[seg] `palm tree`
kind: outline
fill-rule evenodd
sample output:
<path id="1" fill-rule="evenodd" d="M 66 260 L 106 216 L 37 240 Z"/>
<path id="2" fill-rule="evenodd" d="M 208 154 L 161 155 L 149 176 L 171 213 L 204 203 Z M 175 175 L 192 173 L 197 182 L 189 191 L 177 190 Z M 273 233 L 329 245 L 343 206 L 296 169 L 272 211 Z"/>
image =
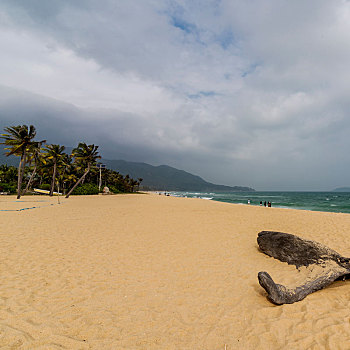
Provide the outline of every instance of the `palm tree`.
<path id="1" fill-rule="evenodd" d="M 5 156 L 15 155 L 20 157 L 20 161 L 18 169 L 17 184 L 17 199 L 21 198 L 21 191 L 22 179 L 24 171 L 24 167 L 27 159 L 26 158 L 28 149 L 34 142 L 33 140 L 36 135 L 36 128 L 32 125 L 29 126 L 25 125 L 19 125 L 3 128 L 8 134 L 1 134 L 1 136 L 5 141 L 1 143 L 7 146 L 6 150 L 8 150 Z"/>
<path id="2" fill-rule="evenodd" d="M 12 183 L 16 181 L 17 168 L 13 166 L 8 166 L 7 164 L 4 164 L 0 165 L 0 182 L 7 183 Z"/>
<path id="3" fill-rule="evenodd" d="M 79 143 L 77 148 L 73 149 L 72 154 L 78 167 L 82 169 L 85 168 L 84 174 L 81 177 L 70 190 L 66 196 L 67 199 L 75 188 L 84 180 L 86 176 L 89 172 L 92 166 L 96 164 L 97 159 L 101 158 L 98 153 L 98 146 L 93 145 L 86 145 L 86 143 Z"/>
<path id="4" fill-rule="evenodd" d="M 52 165 L 53 169 L 53 172 L 50 190 L 49 196 L 53 196 L 53 193 L 55 184 L 57 168 L 62 162 L 65 156 L 64 152 L 65 148 L 66 147 L 55 144 L 50 144 L 52 145 L 47 145 L 45 150 L 44 157 L 45 160 L 49 160 Z"/>
<path id="5" fill-rule="evenodd" d="M 28 191 L 36 173 L 38 165 L 42 157 L 42 152 L 41 154 L 42 148 L 42 144 L 47 141 L 41 141 L 39 142 L 35 142 L 29 147 L 28 151 L 29 159 L 29 164 L 34 163 L 34 167 L 25 189 L 22 193 L 23 196 L 27 191 Z"/>
<path id="6" fill-rule="evenodd" d="M 70 187 L 71 183 L 77 181 L 77 177 L 75 173 L 75 169 L 73 163 L 72 165 L 72 160 L 73 160 L 72 156 L 66 153 L 62 161 L 62 171 L 60 171 L 59 176 L 59 183 L 62 183 L 63 191 L 64 195 L 66 191 L 66 184 L 68 184 L 68 188 Z"/>
<path id="7" fill-rule="evenodd" d="M 38 185 L 40 186 L 44 183 L 48 183 L 50 181 L 51 177 L 51 175 L 49 175 L 49 172 L 51 168 L 51 164 L 47 162 L 45 158 L 44 159 L 44 154 L 43 154 L 38 163 L 37 170 L 36 168 L 36 172 L 38 175 L 40 180 Z"/>
<path id="8" fill-rule="evenodd" d="M 60 184 L 62 184 L 62 189 L 65 193 L 65 185 L 67 182 L 76 181 L 76 177 L 74 173 L 74 168 L 72 162 L 72 156 L 68 154 L 64 153 L 64 155 L 58 164 L 57 169 L 57 188 L 59 193 Z"/>
<path id="9" fill-rule="evenodd" d="M 129 183 L 131 188 L 131 192 L 134 192 L 134 189 L 135 187 L 138 183 L 139 182 L 133 179 L 130 179 Z"/>
<path id="10" fill-rule="evenodd" d="M 138 178 L 137 184 L 138 190 L 139 192 L 140 185 L 143 180 L 143 178 Z"/>

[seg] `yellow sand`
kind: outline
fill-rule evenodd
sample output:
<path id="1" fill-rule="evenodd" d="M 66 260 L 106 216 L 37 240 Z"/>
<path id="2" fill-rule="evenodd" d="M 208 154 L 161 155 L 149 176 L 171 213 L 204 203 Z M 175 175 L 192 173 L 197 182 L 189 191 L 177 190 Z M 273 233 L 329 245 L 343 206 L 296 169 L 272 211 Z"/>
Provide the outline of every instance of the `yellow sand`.
<path id="1" fill-rule="evenodd" d="M 22 197 L 23 202 L 16 202 L 14 197 L 0 196 L 0 205 L 0 214 L 0 349 L 195 349 L 221 350 L 246 349 L 350 349 L 350 282 L 336 282 L 327 288 L 310 295 L 302 301 L 291 305 L 275 306 L 266 299 L 266 292 L 258 285 L 257 275 L 259 271 L 268 271 L 277 283 L 288 283 L 305 277 L 305 268 L 298 271 L 293 267 L 258 252 L 256 240 L 258 232 L 266 229 L 292 233 L 327 245 L 345 256 L 350 256 L 350 214 L 323 213 L 229 204 L 197 199 L 176 198 L 149 194 L 111 196 L 72 197 L 57 204 L 58 199 L 38 196 Z M 18 211 L 14 210 L 33 206 L 37 208 Z"/>

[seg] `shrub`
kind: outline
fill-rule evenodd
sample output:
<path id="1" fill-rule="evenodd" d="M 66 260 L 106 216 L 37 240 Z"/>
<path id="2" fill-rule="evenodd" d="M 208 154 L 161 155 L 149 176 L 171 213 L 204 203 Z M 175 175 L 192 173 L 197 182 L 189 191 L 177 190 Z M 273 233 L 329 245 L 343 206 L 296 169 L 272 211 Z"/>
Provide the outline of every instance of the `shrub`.
<path id="1" fill-rule="evenodd" d="M 50 184 L 43 184 L 39 186 L 40 189 L 45 190 L 50 190 L 51 186 Z"/>
<path id="2" fill-rule="evenodd" d="M 93 184 L 86 183 L 86 184 L 81 185 L 74 189 L 74 190 L 72 193 L 72 195 L 94 195 L 99 193 L 99 189 L 97 185 Z"/>
<path id="3" fill-rule="evenodd" d="M 16 193 L 17 189 L 17 188 L 16 184 L 2 183 L 0 185 L 0 192 Z"/>
<path id="4" fill-rule="evenodd" d="M 115 194 L 124 192 L 122 191 L 118 188 L 115 186 L 108 186 L 108 187 L 110 191 L 111 192 Z"/>

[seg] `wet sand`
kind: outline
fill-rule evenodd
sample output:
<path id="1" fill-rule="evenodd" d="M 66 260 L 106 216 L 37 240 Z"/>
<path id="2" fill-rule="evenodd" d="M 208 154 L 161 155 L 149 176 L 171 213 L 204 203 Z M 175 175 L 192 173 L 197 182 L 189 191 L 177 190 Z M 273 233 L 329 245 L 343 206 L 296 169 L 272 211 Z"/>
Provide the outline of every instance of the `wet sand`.
<path id="1" fill-rule="evenodd" d="M 152 194 L 131 194 L 131 195 L 72 197 L 66 200 L 39 196 L 25 196 L 18 203 L 14 196 L 0 196 L 0 349 L 206 349 L 210 350 L 255 349 L 348 349 L 350 342 L 350 281 L 339 281 L 295 304 L 275 306 L 266 299 L 266 292 L 258 285 L 257 275 L 259 271 L 268 271 L 277 283 L 289 284 L 304 279 L 305 269 L 299 270 L 259 252 L 256 240 L 259 231 L 268 230 L 287 232 L 328 245 L 344 256 L 350 256 L 349 228 L 350 214 L 324 213 L 229 204 L 205 200 L 169 197 Z"/>

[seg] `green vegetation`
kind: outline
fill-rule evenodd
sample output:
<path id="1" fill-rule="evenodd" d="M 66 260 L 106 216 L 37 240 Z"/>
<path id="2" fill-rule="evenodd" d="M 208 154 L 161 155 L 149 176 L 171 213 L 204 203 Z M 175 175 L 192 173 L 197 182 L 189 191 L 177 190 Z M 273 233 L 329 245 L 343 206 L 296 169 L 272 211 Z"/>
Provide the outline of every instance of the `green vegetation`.
<path id="1" fill-rule="evenodd" d="M 97 185 L 95 184 L 89 183 L 85 183 L 85 184 L 78 186 L 73 190 L 72 194 L 75 195 L 94 195 L 99 193 L 99 189 Z"/>
<path id="2" fill-rule="evenodd" d="M 25 170 L 25 165 L 29 160 L 30 149 L 36 145 L 42 144 L 44 141 L 37 142 L 33 140 L 36 135 L 36 131 L 35 127 L 31 125 L 28 129 L 27 125 L 19 125 L 17 126 L 7 127 L 4 129 L 7 133 L 0 135 L 5 140 L 4 144 L 7 146 L 6 150 L 9 151 L 5 154 L 8 156 L 13 155 L 19 156 L 20 160 L 18 168 L 17 179 L 17 199 L 19 199 L 21 195 L 21 191 L 22 181 Z"/>
<path id="3" fill-rule="evenodd" d="M 108 168 L 116 170 L 123 174 L 128 174 L 134 178 L 142 177 L 142 190 L 183 191 L 206 192 L 240 192 L 255 191 L 254 189 L 249 187 L 217 185 L 206 181 L 200 177 L 179 169 L 164 165 L 157 166 L 153 166 L 149 164 L 136 162 L 130 162 L 122 160 L 111 160 L 103 159 L 103 163 L 105 163 Z"/>
<path id="4" fill-rule="evenodd" d="M 36 131 L 35 126 L 19 125 L 4 128 L 5 133 L 0 135 L 3 140 L 0 144 L 5 144 L 6 156 L 10 156 L 14 155 L 20 158 L 18 167 L 7 165 L 0 165 L 0 192 L 14 193 L 17 192 L 17 198 L 35 188 L 48 190 L 51 197 L 56 188 L 57 192 L 63 191 L 67 198 L 71 195 L 98 194 L 106 185 L 112 193 L 122 193 L 133 192 L 139 188 L 142 179 L 134 180 L 129 175 L 123 176 L 119 172 L 108 169 L 97 169 L 97 160 L 101 158 L 98 152 L 98 146 L 94 145 L 88 145 L 82 142 L 69 154 L 65 153 L 65 147 L 61 145 L 53 144 L 44 145 L 47 140 L 39 141 L 35 141 Z M 99 190 L 98 184 L 101 175 L 102 186 Z"/>
<path id="5" fill-rule="evenodd" d="M 76 164 L 78 169 L 85 169 L 83 174 L 70 190 L 66 196 L 67 199 L 70 195 L 79 184 L 84 182 L 85 178 L 90 171 L 92 166 L 96 166 L 97 159 L 102 158 L 98 154 L 98 146 L 92 145 L 87 145 L 84 143 L 79 143 L 78 147 L 74 149 L 72 155 L 75 159 Z"/>

